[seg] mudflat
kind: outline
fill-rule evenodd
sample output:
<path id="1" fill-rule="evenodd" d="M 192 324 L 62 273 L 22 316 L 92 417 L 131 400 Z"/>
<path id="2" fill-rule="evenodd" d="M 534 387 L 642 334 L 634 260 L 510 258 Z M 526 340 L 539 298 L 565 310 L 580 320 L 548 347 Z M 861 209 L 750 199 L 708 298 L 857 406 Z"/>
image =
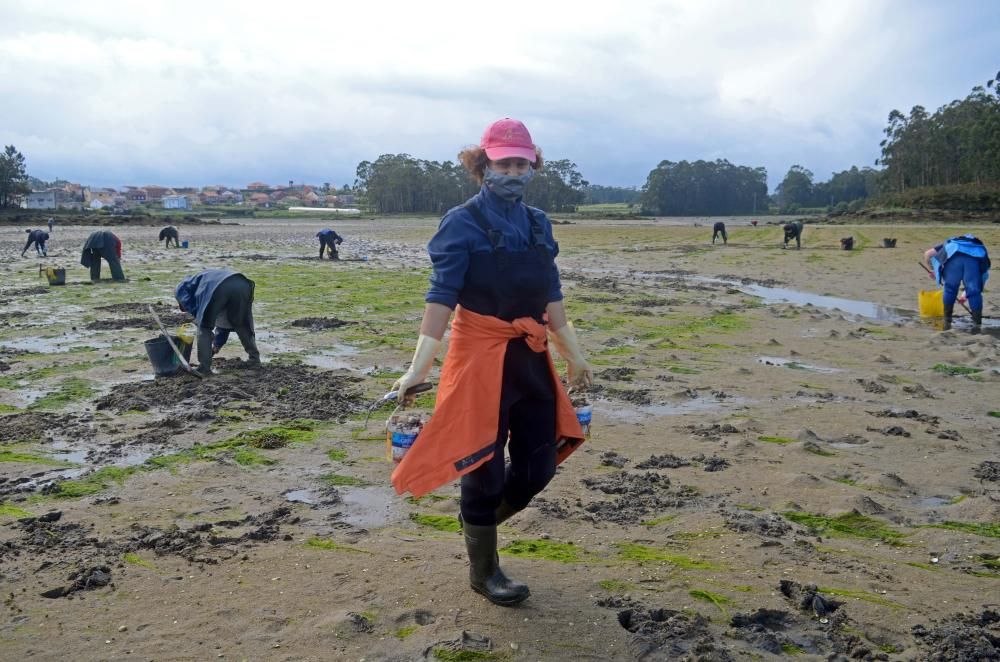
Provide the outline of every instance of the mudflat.
<path id="1" fill-rule="evenodd" d="M 531 586 L 532 598 L 516 609 L 497 608 L 469 589 L 455 484 L 418 500 L 394 495 L 382 424 L 392 410 L 378 410 L 365 427 L 366 406 L 386 391 L 412 355 L 429 273 L 425 248 L 437 218 L 319 221 L 241 221 L 241 225 L 178 226 L 190 249 L 164 249 L 152 227 L 119 227 L 127 284 L 89 283 L 78 252 L 91 227 L 57 226 L 44 265 L 67 267 L 67 285 L 48 287 L 35 259 L 19 259 L 23 228 L 6 228 L 0 239 L 0 488 L 0 574 L 3 580 L 0 655 L 3 659 L 507 660 L 756 660 L 796 654 L 800 659 L 977 660 L 1000 658 L 1000 298 L 987 287 L 984 334 L 970 336 L 966 314 L 947 333 L 917 315 L 917 291 L 935 287 L 916 263 L 927 246 L 969 230 L 1000 252 L 1000 226 L 805 225 L 802 250 L 783 249 L 781 225 L 727 219 L 730 243 L 711 245 L 711 219 L 580 221 L 555 227 L 567 309 L 595 371 L 592 435 L 533 504 L 500 527 L 501 561 L 507 573 Z M 247 369 L 235 337 L 215 361 L 219 374 L 203 382 L 185 374 L 155 379 L 142 342 L 155 337 L 147 303 L 172 327 L 184 322 L 171 293 L 184 274 L 227 265 L 256 281 L 255 319 L 264 366 Z M 328 225 L 345 237 L 341 262 L 319 261 L 315 231 Z M 840 238 L 851 235 L 855 250 L 840 251 Z M 433 391 L 416 404 L 432 410 Z"/>

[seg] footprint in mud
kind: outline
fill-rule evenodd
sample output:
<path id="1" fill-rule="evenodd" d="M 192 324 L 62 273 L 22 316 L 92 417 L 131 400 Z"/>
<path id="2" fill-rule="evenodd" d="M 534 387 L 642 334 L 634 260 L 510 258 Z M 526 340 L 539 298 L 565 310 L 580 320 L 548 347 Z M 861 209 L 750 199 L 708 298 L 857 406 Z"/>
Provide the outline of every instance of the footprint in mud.
<path id="1" fill-rule="evenodd" d="M 934 626 L 914 625 L 911 631 L 919 646 L 930 655 L 927 659 L 972 661 L 1000 660 L 1000 613 L 993 609 L 984 609 L 980 614 L 958 614 L 935 621 Z"/>
<path id="2" fill-rule="evenodd" d="M 313 331 L 333 329 L 348 325 L 355 324 L 355 322 L 347 321 L 336 318 L 306 317 L 292 321 L 290 325 L 294 327 L 303 327 Z"/>
<path id="3" fill-rule="evenodd" d="M 423 660 L 452 660 L 501 659 L 493 654 L 493 642 L 488 636 L 463 630 L 460 636 L 456 639 L 437 642 L 427 647 L 423 654 Z"/>
<path id="4" fill-rule="evenodd" d="M 904 386 L 903 389 L 904 393 L 917 397 L 929 399 L 934 399 L 935 397 L 930 391 L 920 384 Z"/>
<path id="5" fill-rule="evenodd" d="M 940 420 L 938 416 L 923 414 L 913 409 L 904 410 L 886 409 L 885 410 L 877 411 L 866 410 L 867 413 L 876 417 L 885 418 L 902 418 L 914 420 L 932 425 L 938 425 Z"/>
<path id="6" fill-rule="evenodd" d="M 984 461 L 974 469 L 973 473 L 975 477 L 981 481 L 1000 482 L 1000 461 Z"/>
<path id="7" fill-rule="evenodd" d="M 665 476 L 651 472 L 636 474 L 623 471 L 615 474 L 584 478 L 581 482 L 588 488 L 605 494 L 619 496 L 612 501 L 594 501 L 582 507 L 584 511 L 591 514 L 596 521 L 633 525 L 648 518 L 652 513 L 659 513 L 666 509 L 682 507 L 694 503 L 698 497 L 691 489 L 683 487 L 675 491 L 670 491 L 671 481 Z"/>
<path id="8" fill-rule="evenodd" d="M 625 464 L 629 461 L 626 457 L 619 454 L 613 451 L 607 451 L 601 454 L 601 465 L 614 467 L 619 469 L 624 468 Z"/>
<path id="9" fill-rule="evenodd" d="M 633 659 L 642 660 L 681 659 L 690 653 L 697 653 L 700 659 L 729 659 L 728 657 L 712 658 L 711 653 L 716 651 L 708 620 L 699 614 L 692 615 L 664 608 L 652 608 L 627 598 L 611 597 L 597 600 L 596 605 L 617 611 L 618 624 L 633 635 L 628 641 L 628 650 Z M 720 647 L 719 652 L 726 652 L 725 647 Z"/>
<path id="10" fill-rule="evenodd" d="M 241 369 L 246 363 L 238 360 L 225 359 L 213 361 L 221 372 L 208 379 L 199 380 L 187 375 L 119 385 L 97 401 L 97 410 L 109 409 L 119 414 L 128 410 L 147 411 L 153 410 L 182 411 L 187 415 L 199 413 L 200 420 L 234 399 L 257 403 L 256 411 L 282 420 L 307 419 L 335 420 L 364 411 L 365 403 L 351 386 L 363 380 L 358 377 L 336 374 L 306 365 L 271 363 L 252 369 Z M 209 404 L 197 406 L 196 402 Z"/>
<path id="11" fill-rule="evenodd" d="M 638 469 L 650 469 L 677 468 L 686 466 L 690 466 L 690 462 L 672 454 L 663 454 L 665 455 L 652 456 L 647 460 L 635 466 Z"/>
<path id="12" fill-rule="evenodd" d="M 876 428 L 868 426 L 866 430 L 870 432 L 877 432 L 887 436 L 911 437 L 910 433 L 900 426 L 890 426 L 883 428 Z"/>
<path id="13" fill-rule="evenodd" d="M 595 376 L 600 379 L 608 381 L 622 381 L 631 382 L 636 370 L 632 368 L 624 367 L 618 367 L 616 368 L 610 368 L 597 372 Z"/>
<path id="14" fill-rule="evenodd" d="M 435 623 L 436 617 L 432 612 L 422 609 L 415 609 L 417 610 L 408 611 L 396 617 L 394 622 L 398 629 L 412 625 L 423 626 Z"/>
<path id="15" fill-rule="evenodd" d="M 728 511 L 723 513 L 725 527 L 741 533 L 751 533 L 765 537 L 782 538 L 792 530 L 792 526 L 783 518 L 772 513 L 764 516 L 759 516 L 749 512 L 737 511 Z"/>
<path id="16" fill-rule="evenodd" d="M 66 586 L 62 586 L 44 591 L 40 595 L 46 598 L 54 599 L 68 596 L 78 591 L 92 590 L 109 585 L 112 579 L 111 569 L 106 565 L 83 568 L 79 568 L 68 576 L 72 583 Z"/>

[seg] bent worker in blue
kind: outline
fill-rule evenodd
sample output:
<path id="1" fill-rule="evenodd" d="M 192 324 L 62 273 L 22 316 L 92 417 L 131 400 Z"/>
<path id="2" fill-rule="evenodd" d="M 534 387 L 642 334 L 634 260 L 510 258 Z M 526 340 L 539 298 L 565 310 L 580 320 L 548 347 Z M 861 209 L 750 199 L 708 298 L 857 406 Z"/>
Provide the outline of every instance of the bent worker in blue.
<path id="1" fill-rule="evenodd" d="M 122 254 L 122 242 L 115 234 L 109 231 L 95 231 L 89 236 L 84 245 L 81 257 L 81 265 L 90 268 L 91 280 L 97 282 L 100 278 L 102 258 L 108 262 L 112 276 L 112 280 L 122 282 L 126 280 L 120 261 Z"/>
<path id="2" fill-rule="evenodd" d="M 255 283 L 240 273 L 225 268 L 206 270 L 184 279 L 176 288 L 175 296 L 181 310 L 193 314 L 198 331 L 197 341 L 198 371 L 204 376 L 211 375 L 212 356 L 217 353 L 227 341 L 231 331 L 235 331 L 248 357 L 248 364 L 252 367 L 260 366 L 260 355 L 256 344 L 252 308 Z"/>
<path id="3" fill-rule="evenodd" d="M 330 228 L 319 231 L 316 236 L 320 239 L 320 248 L 319 259 L 323 259 L 324 250 L 329 250 L 330 259 L 338 261 L 339 257 L 337 246 L 343 242 L 343 238 Z"/>
<path id="4" fill-rule="evenodd" d="M 25 246 L 20 256 L 23 257 L 28 249 L 34 244 L 37 253 L 39 257 L 47 257 L 47 250 L 46 243 L 50 235 L 42 230 L 33 230 L 29 229 L 25 231 L 29 234 Z"/>
<path id="5" fill-rule="evenodd" d="M 977 334 L 981 332 L 983 301 L 982 291 L 989 276 L 988 271 L 991 265 L 987 250 L 982 241 L 971 234 L 966 234 L 961 236 L 950 238 L 924 252 L 924 262 L 932 278 L 943 286 L 944 325 L 942 330 L 949 330 L 952 325 L 954 305 L 958 297 L 959 283 L 964 284 L 965 292 L 972 317 L 972 325 L 971 333 Z"/>

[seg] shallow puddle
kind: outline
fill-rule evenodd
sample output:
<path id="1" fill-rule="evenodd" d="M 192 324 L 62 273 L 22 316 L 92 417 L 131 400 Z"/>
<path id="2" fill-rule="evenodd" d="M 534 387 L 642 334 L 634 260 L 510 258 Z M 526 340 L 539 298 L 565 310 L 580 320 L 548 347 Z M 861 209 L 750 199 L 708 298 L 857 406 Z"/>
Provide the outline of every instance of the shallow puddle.
<path id="1" fill-rule="evenodd" d="M 783 367 L 794 369 L 811 371 L 821 373 L 830 373 L 843 372 L 843 369 L 820 366 L 804 363 L 791 359 L 787 359 L 779 357 L 763 356 L 757 357 L 757 362 L 765 365 Z"/>
<path id="2" fill-rule="evenodd" d="M 952 504 L 952 499 L 934 496 L 935 497 L 927 497 L 916 500 L 916 507 L 927 508 L 936 508 Z"/>
<path id="3" fill-rule="evenodd" d="M 405 519 L 406 514 L 392 488 L 379 486 L 370 487 L 358 487 L 338 488 L 342 501 L 343 511 L 341 515 L 341 520 L 352 525 L 365 528 L 381 527 Z"/>
<path id="4" fill-rule="evenodd" d="M 748 402 L 745 398 L 738 397 L 728 397 L 724 399 L 706 398 L 696 398 L 674 402 L 664 402 L 643 406 L 634 406 L 619 402 L 612 403 L 606 401 L 594 403 L 593 410 L 606 418 L 631 422 L 636 422 L 652 417 L 660 417 L 707 412 L 744 409 Z"/>
<path id="5" fill-rule="evenodd" d="M 34 337 L 15 340 L 6 340 L 0 341 L 0 348 L 47 354 L 58 353 L 65 353 L 81 347 L 104 348 L 110 347 L 112 343 L 95 341 L 92 335 L 73 332 L 54 337 Z"/>
<path id="6" fill-rule="evenodd" d="M 293 503 L 302 503 L 310 505 L 316 504 L 317 500 L 314 493 L 311 490 L 301 489 L 291 490 L 284 493 L 286 500 Z"/>

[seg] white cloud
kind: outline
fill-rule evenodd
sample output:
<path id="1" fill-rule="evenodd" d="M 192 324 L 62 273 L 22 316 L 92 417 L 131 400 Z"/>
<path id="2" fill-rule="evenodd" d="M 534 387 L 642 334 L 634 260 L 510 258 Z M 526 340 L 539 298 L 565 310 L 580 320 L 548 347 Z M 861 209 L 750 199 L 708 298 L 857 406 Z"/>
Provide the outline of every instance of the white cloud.
<path id="1" fill-rule="evenodd" d="M 459 148 L 476 141 L 485 123 L 506 114 L 523 118 L 549 157 L 574 159 L 588 179 L 597 183 L 640 184 L 659 160 L 727 157 L 734 162 L 768 166 L 773 185 L 792 163 L 802 163 L 824 179 L 829 171 L 873 162 L 887 111 L 920 101 L 931 109 L 968 91 L 944 86 L 949 78 L 934 68 L 942 31 L 958 40 L 967 26 L 997 17 L 988 5 L 968 4 L 964 23 L 951 17 L 954 12 L 918 2 L 833 1 L 752 3 L 712 1 L 637 2 L 596 5 L 562 1 L 511 4 L 458 2 L 270 3 L 148 0 L 144 2 L 7 2 L 0 34 L 0 78 L 11 91 L 0 110 L 0 142 L 17 144 L 33 173 L 107 184 L 156 180 L 169 184 L 271 180 L 352 181 L 356 163 L 390 151 L 433 159 L 453 159 Z M 973 80 L 989 77 L 996 62 L 966 62 Z"/>

